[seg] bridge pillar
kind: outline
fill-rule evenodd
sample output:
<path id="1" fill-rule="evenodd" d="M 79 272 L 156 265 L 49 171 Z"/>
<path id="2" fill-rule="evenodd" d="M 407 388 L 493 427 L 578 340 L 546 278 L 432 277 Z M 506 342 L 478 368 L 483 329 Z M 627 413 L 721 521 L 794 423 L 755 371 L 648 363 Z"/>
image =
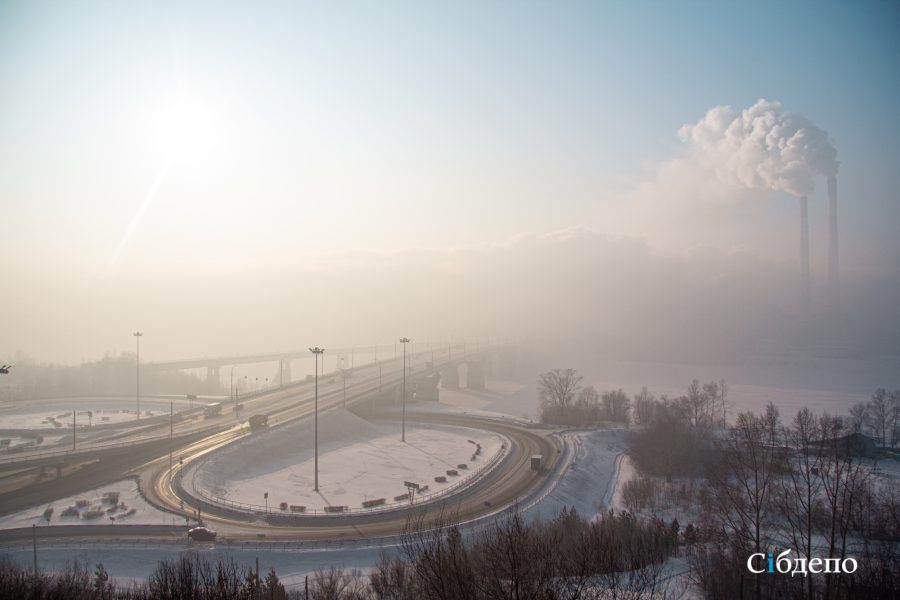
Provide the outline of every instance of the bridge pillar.
<path id="1" fill-rule="evenodd" d="M 277 379 L 280 385 L 288 385 L 292 382 L 291 369 L 291 360 L 288 358 L 282 358 L 279 362 L 279 371 L 276 379 Z"/>
<path id="2" fill-rule="evenodd" d="M 485 373 L 484 364 L 481 360 L 475 361 L 467 362 L 467 388 L 470 389 L 485 390 Z"/>
<path id="3" fill-rule="evenodd" d="M 459 374 L 457 365 L 452 364 L 441 371 L 441 383 L 444 388 L 449 389 L 457 389 L 460 387 Z"/>
<path id="4" fill-rule="evenodd" d="M 442 378 L 437 374 L 432 374 L 423 377 L 417 378 L 415 382 L 415 399 L 419 402 L 439 402 L 439 393 L 438 384 Z"/>
<path id="5" fill-rule="evenodd" d="M 208 393 L 215 393 L 219 391 L 220 385 L 220 366 L 208 366 L 207 370 L 205 386 Z"/>

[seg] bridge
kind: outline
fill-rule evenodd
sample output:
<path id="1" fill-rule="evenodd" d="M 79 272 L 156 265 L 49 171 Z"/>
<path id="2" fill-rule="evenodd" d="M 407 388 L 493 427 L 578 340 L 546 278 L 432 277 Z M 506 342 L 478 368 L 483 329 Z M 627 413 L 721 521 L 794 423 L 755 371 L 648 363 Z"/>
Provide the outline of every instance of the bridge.
<path id="1" fill-rule="evenodd" d="M 294 360 L 312 360 L 312 355 L 308 349 L 292 351 L 183 359 L 141 363 L 141 371 L 146 373 L 198 369 L 206 368 L 206 381 L 211 391 L 219 388 L 221 368 L 268 363 L 277 364 L 275 381 L 280 388 L 294 383 L 291 365 Z M 433 362 L 436 354 L 451 366 L 444 365 L 440 375 L 446 388 L 459 388 L 459 367 L 465 362 L 468 373 L 468 388 L 483 389 L 485 374 L 483 360 L 474 360 L 473 355 L 483 356 L 487 351 L 499 356 L 498 372 L 510 376 L 514 369 L 515 358 L 511 346 L 500 346 L 476 342 L 470 343 L 463 341 L 439 346 L 427 345 L 426 350 L 415 351 L 415 345 L 411 344 L 408 360 L 430 354 Z M 400 359 L 403 350 L 397 344 L 387 345 L 356 346 L 326 349 L 326 355 L 346 359 L 342 368 L 353 370 L 357 358 L 367 358 L 369 363 L 379 363 L 379 353 L 383 357 L 382 361 Z M 339 370 L 336 359 L 334 372 Z M 323 358 L 322 373 L 326 372 Z"/>

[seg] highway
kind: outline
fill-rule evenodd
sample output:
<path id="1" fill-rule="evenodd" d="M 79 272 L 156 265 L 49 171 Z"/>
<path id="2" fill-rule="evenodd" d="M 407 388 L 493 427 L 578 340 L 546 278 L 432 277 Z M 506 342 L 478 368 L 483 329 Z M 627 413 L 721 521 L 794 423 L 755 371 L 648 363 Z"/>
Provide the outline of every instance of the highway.
<path id="1" fill-rule="evenodd" d="M 77 456 L 91 457 L 101 450 L 167 439 L 171 433 L 174 437 L 201 432 L 217 432 L 245 421 L 248 416 L 258 413 L 274 415 L 312 397 L 315 382 L 305 380 L 243 396 L 237 399 L 243 409 L 236 413 L 230 400 L 222 400 L 222 415 L 206 418 L 203 413 L 205 402 L 194 408 L 175 413 L 173 424 L 168 418 L 155 417 L 149 424 L 137 420 L 118 424 L 118 430 L 99 439 L 80 439 L 74 451 L 66 445 L 65 449 L 50 451 L 36 451 L 0 458 L 0 469 L 10 466 L 38 465 L 58 462 L 60 457 L 71 459 Z M 383 380 L 385 389 L 400 383 L 402 372 L 402 359 L 397 358 L 362 365 L 353 369 L 347 381 L 348 400 L 357 399 L 360 385 L 364 383 L 369 391 L 378 380 Z M 336 371 L 319 375 L 320 398 L 329 393 L 343 392 L 342 372 Z M 423 351 L 407 357 L 407 368 L 411 375 L 419 375 L 425 367 L 424 362 L 432 356 L 431 351 Z M 434 350 L 435 361 L 448 354 L 447 350 Z M 465 358 L 457 352 L 454 362 Z M 88 432 L 80 430 L 78 435 L 87 437 Z M 270 418 L 270 424 L 276 423 Z"/>
<path id="2" fill-rule="evenodd" d="M 100 485 L 126 477 L 152 458 L 164 458 L 168 466 L 169 449 L 177 459 L 185 442 L 206 438 L 215 439 L 223 432 L 235 439 L 248 432 L 244 422 L 252 413 L 270 414 L 270 425 L 275 426 L 292 418 L 292 411 L 307 402 L 311 407 L 315 383 L 305 381 L 239 399 L 245 409 L 235 413 L 226 401 L 221 415 L 205 418 L 201 407 L 181 414 L 181 419 L 171 424 L 167 422 L 135 427 L 129 423 L 113 443 L 80 443 L 76 451 L 44 452 L 8 458 L 0 463 L 0 510 L 3 514 L 52 501 L 60 497 L 82 493 Z M 347 403 L 360 398 L 359 389 L 377 390 L 383 381 L 384 390 L 397 385 L 402 378 L 402 360 L 394 359 L 357 367 L 347 382 Z M 332 372 L 319 377 L 320 406 L 332 406 L 343 398 L 343 381 L 340 374 Z M 407 357 L 408 370 L 415 376 L 424 369 L 424 357 L 431 358 L 431 351 L 425 351 Z M 454 353 L 454 362 L 464 357 Z"/>
<path id="3" fill-rule="evenodd" d="M 314 403 L 313 382 L 304 383 L 243 400 L 240 414 L 228 413 L 204 420 L 190 419 L 176 424 L 175 436 L 193 432 L 196 437 L 173 448 L 171 466 L 169 453 L 158 449 L 151 460 L 146 453 L 128 469 L 122 457 L 120 468 L 107 470 L 108 481 L 91 481 L 94 486 L 135 475 L 145 498 L 159 508 L 190 517 L 200 509 L 204 521 L 228 539 L 257 539 L 309 541 L 379 537 L 400 533 L 407 526 L 409 515 L 423 509 L 416 509 L 346 515 L 310 516 L 285 524 L 269 523 L 261 516 L 233 512 L 178 493 L 177 473 L 216 449 L 252 434 L 242 419 L 257 413 L 268 414 L 271 428 L 312 416 Z M 560 454 L 558 443 L 548 433 L 497 419 L 449 413 L 423 413 L 421 404 L 408 412 L 408 421 L 426 424 L 474 427 L 496 432 L 511 441 L 507 454 L 497 466 L 471 485 L 426 508 L 433 513 L 443 508 L 454 513 L 459 521 L 469 521 L 491 515 L 528 497 L 547 479 L 530 469 L 530 456 L 543 453 L 550 467 Z M 358 366 L 346 383 L 346 402 L 348 406 L 361 403 L 402 381 L 402 360 L 391 360 L 375 365 Z M 319 377 L 319 412 L 340 406 L 344 401 L 343 381 L 339 372 Z M 407 369 L 415 377 L 426 368 L 421 357 L 431 358 L 431 352 L 419 352 L 418 364 L 408 356 Z M 139 432 L 133 441 L 154 438 L 150 429 Z M 115 538 L 132 535 L 126 527 L 116 527 Z M 134 535 L 146 538 L 148 532 L 135 529 Z M 444 367 L 435 352 L 436 369 Z M 154 427 L 169 430 L 167 424 Z M 452 362 L 463 360 L 458 354 Z"/>
<path id="4" fill-rule="evenodd" d="M 287 526 L 267 523 L 261 515 L 242 514 L 180 496 L 173 482 L 180 466 L 176 465 L 170 470 L 166 461 L 159 461 L 146 465 L 141 474 L 142 488 L 148 501 L 191 517 L 200 506 L 204 522 L 228 537 L 234 539 L 256 539 L 261 532 L 268 539 L 309 541 L 330 539 L 378 537 L 400 533 L 407 524 L 410 512 L 425 510 L 433 514 L 443 508 L 453 512 L 460 521 L 468 521 L 492 514 L 524 499 L 545 480 L 544 475 L 533 472 L 530 467 L 530 456 L 542 453 L 551 462 L 559 455 L 559 448 L 546 431 L 529 429 L 512 423 L 505 423 L 498 419 L 439 413 L 415 413 L 410 415 L 410 423 L 474 427 L 498 433 L 511 441 L 508 455 L 500 464 L 471 486 L 425 508 L 349 515 L 307 516 Z M 199 441 L 183 449 L 190 455 L 185 464 L 236 439 L 233 435 Z"/>

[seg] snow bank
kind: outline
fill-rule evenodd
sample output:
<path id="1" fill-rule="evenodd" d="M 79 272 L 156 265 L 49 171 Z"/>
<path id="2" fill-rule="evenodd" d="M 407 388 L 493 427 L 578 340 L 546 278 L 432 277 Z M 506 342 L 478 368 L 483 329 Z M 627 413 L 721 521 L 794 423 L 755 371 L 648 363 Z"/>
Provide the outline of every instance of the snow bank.
<path id="1" fill-rule="evenodd" d="M 573 461 L 552 492 L 528 510 L 528 517 L 549 520 L 556 516 L 563 507 L 574 507 L 582 517 L 590 519 L 608 507 L 607 502 L 612 496 L 618 474 L 617 464 L 619 456 L 625 451 L 625 431 L 620 429 L 611 430 L 577 431 L 563 433 L 575 447 Z"/>

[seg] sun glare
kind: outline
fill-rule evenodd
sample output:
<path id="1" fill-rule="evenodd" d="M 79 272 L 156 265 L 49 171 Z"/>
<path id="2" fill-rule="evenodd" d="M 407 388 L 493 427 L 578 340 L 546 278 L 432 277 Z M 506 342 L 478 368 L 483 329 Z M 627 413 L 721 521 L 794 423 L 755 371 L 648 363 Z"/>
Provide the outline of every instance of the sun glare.
<path id="1" fill-rule="evenodd" d="M 209 106 L 197 98 L 181 95 L 170 98 L 154 115 L 155 135 L 158 143 L 167 160 L 177 162 L 191 162 L 208 158 L 215 145 L 217 131 L 214 115 Z"/>

